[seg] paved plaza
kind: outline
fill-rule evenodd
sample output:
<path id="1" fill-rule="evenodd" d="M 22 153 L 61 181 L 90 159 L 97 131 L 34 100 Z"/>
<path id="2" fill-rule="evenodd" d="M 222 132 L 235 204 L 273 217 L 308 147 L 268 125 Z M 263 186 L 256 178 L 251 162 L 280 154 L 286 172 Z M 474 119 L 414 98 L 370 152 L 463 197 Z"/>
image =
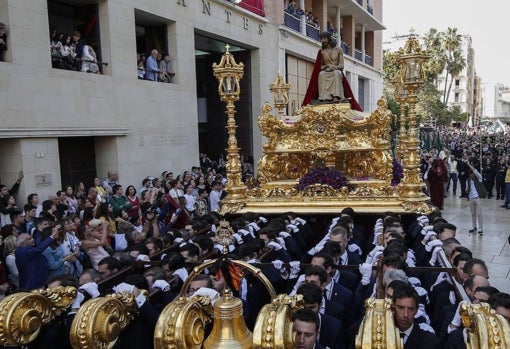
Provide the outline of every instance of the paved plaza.
<path id="1" fill-rule="evenodd" d="M 469 208 L 469 204 L 467 200 L 452 196 L 450 191 L 448 198 L 445 198 L 443 216 L 450 222 L 457 226 L 457 238 L 462 244 L 470 249 L 475 257 L 483 259 L 487 264 L 489 270 L 490 284 L 502 291 L 510 293 L 510 247 L 508 243 L 508 237 L 510 234 L 510 210 L 498 207 L 503 203 L 499 200 L 489 199 L 482 199 L 483 207 L 483 238 L 473 234 L 469 235 L 469 230 L 472 229 L 471 216 Z"/>

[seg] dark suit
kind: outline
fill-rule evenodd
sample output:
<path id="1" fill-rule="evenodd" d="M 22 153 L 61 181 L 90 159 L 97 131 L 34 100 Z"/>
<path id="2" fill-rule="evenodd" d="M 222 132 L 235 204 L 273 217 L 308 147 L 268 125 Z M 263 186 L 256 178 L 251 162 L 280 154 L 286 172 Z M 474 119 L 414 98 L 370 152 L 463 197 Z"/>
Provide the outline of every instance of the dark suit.
<path id="1" fill-rule="evenodd" d="M 353 293 L 346 287 L 339 284 L 333 283 L 333 287 L 331 292 L 326 295 L 328 296 L 327 300 L 338 304 L 343 306 L 344 310 L 344 315 L 342 318 L 343 323 L 347 326 L 349 326 L 353 319 L 354 307 L 354 300 Z"/>
<path id="2" fill-rule="evenodd" d="M 342 285 L 347 288 L 352 292 L 354 293 L 356 290 L 358 286 L 359 282 L 359 277 L 355 272 L 348 270 L 338 270 L 338 279 L 335 278 L 335 280 L 338 284 Z"/>
<path id="3" fill-rule="evenodd" d="M 122 331 L 114 348 L 123 349 L 151 349 L 154 347 L 153 342 L 154 330 L 160 313 L 148 300 L 138 309 L 139 315 L 134 318 Z"/>
<path id="4" fill-rule="evenodd" d="M 361 258 L 358 253 L 347 251 L 347 264 L 350 265 L 358 265 L 362 264 L 362 262 Z"/>
<path id="5" fill-rule="evenodd" d="M 418 324 L 414 324 L 413 330 L 405 342 L 404 349 L 433 349 L 437 347 L 438 343 L 438 338 L 433 334 L 429 332 L 420 329 Z"/>
<path id="6" fill-rule="evenodd" d="M 325 300 L 325 314 L 335 318 L 336 319 L 340 321 L 342 321 L 346 315 L 345 309 L 343 305 L 334 302 L 329 300 Z"/>
<path id="7" fill-rule="evenodd" d="M 466 349 L 466 343 L 465 343 L 463 334 L 464 328 L 458 328 L 450 333 L 448 336 L 447 342 L 444 346 L 445 349 Z"/>
<path id="8" fill-rule="evenodd" d="M 319 314 L 321 322 L 320 329 L 319 344 L 325 347 L 329 347 L 331 349 L 344 349 L 344 338 L 342 328 L 342 322 L 330 316 L 326 315 Z"/>

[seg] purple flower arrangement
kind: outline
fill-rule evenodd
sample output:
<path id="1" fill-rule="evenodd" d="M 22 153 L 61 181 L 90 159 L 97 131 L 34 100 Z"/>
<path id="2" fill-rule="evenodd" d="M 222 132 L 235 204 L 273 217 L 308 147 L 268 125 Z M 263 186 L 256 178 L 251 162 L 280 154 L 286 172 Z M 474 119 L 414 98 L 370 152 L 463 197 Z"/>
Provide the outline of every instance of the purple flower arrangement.
<path id="1" fill-rule="evenodd" d="M 307 186 L 315 184 L 321 184 L 328 185 L 335 189 L 339 189 L 348 186 L 348 179 L 338 170 L 326 167 L 316 167 L 301 177 L 296 187 L 297 190 L 304 190 Z"/>
<path id="2" fill-rule="evenodd" d="M 393 174 L 391 182 L 391 185 L 394 186 L 398 185 L 400 183 L 404 173 L 402 165 L 397 159 L 396 157 L 393 157 L 392 163 L 393 165 L 392 174 Z"/>

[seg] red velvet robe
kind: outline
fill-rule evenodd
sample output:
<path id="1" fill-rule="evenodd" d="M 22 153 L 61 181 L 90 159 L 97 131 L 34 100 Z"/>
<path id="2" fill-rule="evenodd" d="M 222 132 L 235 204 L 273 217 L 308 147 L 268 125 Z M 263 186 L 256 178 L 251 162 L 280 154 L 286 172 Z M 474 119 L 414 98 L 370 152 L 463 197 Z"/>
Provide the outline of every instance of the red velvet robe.
<path id="1" fill-rule="evenodd" d="M 312 73 L 307 91 L 303 101 L 302 106 L 310 104 L 312 100 L 318 98 L 318 77 L 321 70 L 322 61 L 322 57 L 321 50 L 319 49 Z M 344 90 L 345 98 L 350 102 L 352 110 L 362 111 L 361 107 L 355 99 L 351 89 L 349 83 L 344 75 L 342 81 Z"/>

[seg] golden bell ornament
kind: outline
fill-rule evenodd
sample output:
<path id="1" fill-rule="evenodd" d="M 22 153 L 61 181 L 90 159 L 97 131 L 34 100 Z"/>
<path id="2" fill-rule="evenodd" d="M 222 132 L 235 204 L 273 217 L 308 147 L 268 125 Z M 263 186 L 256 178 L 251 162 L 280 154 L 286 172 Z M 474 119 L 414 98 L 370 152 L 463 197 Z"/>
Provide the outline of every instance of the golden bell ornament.
<path id="1" fill-rule="evenodd" d="M 211 333 L 204 343 L 204 349 L 210 349 L 219 348 L 224 349 L 228 348 L 251 349 L 253 344 L 253 335 L 247 328 L 243 316 L 243 305 L 241 300 L 233 296 L 231 290 L 225 289 L 220 299 L 215 302 L 214 307 L 214 317 L 213 328 Z"/>

